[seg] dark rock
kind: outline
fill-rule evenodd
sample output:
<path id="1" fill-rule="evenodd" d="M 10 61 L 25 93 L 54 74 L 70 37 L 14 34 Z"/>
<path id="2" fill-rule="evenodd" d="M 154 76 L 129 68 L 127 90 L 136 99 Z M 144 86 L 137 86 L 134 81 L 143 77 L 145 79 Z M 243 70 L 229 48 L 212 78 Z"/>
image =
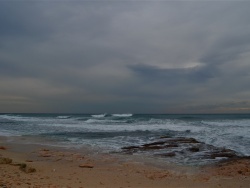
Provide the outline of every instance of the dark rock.
<path id="1" fill-rule="evenodd" d="M 153 150 L 158 149 L 162 149 L 165 147 L 161 146 L 157 146 L 151 145 L 153 146 L 145 146 L 142 148 L 140 149 L 145 150 L 151 150 L 152 149 Z"/>
<path id="2" fill-rule="evenodd" d="M 39 156 L 43 157 L 48 158 L 46 157 L 51 157 L 51 154 L 42 154 Z"/>
<path id="3" fill-rule="evenodd" d="M 29 173 L 31 173 L 36 172 L 36 169 L 31 167 L 26 167 L 28 166 L 24 163 L 20 163 L 22 164 L 19 164 L 19 169 L 24 172 Z"/>
<path id="4" fill-rule="evenodd" d="M 178 146 L 177 144 L 169 144 L 164 146 L 166 147 L 165 148 L 179 147 Z"/>
<path id="5" fill-rule="evenodd" d="M 80 164 L 79 167 L 82 168 L 93 168 L 95 166 L 91 164 Z"/>
<path id="6" fill-rule="evenodd" d="M 25 172 L 28 173 L 32 173 L 36 172 L 36 169 L 31 167 L 27 167 L 29 168 L 26 168 Z"/>
<path id="7" fill-rule="evenodd" d="M 234 153 L 234 151 L 230 149 L 223 148 L 221 151 L 222 152 L 230 152 Z"/>
<path id="8" fill-rule="evenodd" d="M 174 147 L 178 147 L 178 145 L 174 144 L 168 144 L 164 141 L 165 142 L 155 142 L 147 144 L 145 144 L 141 146 L 130 146 L 121 148 L 121 149 L 126 151 L 126 152 L 130 151 L 131 152 L 143 151 L 148 150 L 157 150 L 161 149 Z"/>
<path id="9" fill-rule="evenodd" d="M 0 146 L 1 151 L 2 150 L 6 150 L 6 147 L 2 146 Z"/>
<path id="10" fill-rule="evenodd" d="M 229 153 L 225 152 L 227 153 L 223 152 L 219 152 L 217 153 L 212 153 L 210 156 L 211 159 L 214 159 L 218 157 L 222 157 L 223 159 L 223 157 L 228 158 L 234 158 L 239 157 L 234 153 L 229 152 L 231 153 Z"/>
<path id="11" fill-rule="evenodd" d="M 192 152 L 199 152 L 201 150 L 197 147 L 194 147 L 187 149 Z"/>
<path id="12" fill-rule="evenodd" d="M 160 139 L 167 138 L 171 138 L 168 136 L 161 136 Z"/>
<path id="13" fill-rule="evenodd" d="M 126 150 L 130 150 L 137 149 L 141 148 L 138 146 L 130 146 L 126 147 L 122 147 L 121 149 Z"/>
<path id="14" fill-rule="evenodd" d="M 157 154 L 158 156 L 167 157 L 174 157 L 176 154 L 173 152 L 168 152 L 170 153 Z"/>
<path id="15" fill-rule="evenodd" d="M 185 143 L 200 143 L 200 142 L 193 138 L 192 138 L 178 137 L 180 138 L 175 138 L 171 139 L 172 142 Z"/>
<path id="16" fill-rule="evenodd" d="M 51 150 L 44 148 L 39 151 L 46 151 L 47 152 Z"/>
<path id="17" fill-rule="evenodd" d="M 201 160 L 212 159 L 220 158 L 224 159 L 219 161 L 232 160 L 238 159 L 240 158 L 235 151 L 229 149 L 223 148 L 221 148 L 201 142 L 200 142 L 193 138 L 187 137 L 175 137 L 161 136 L 162 139 L 147 143 L 142 145 L 136 146 L 131 146 L 123 147 L 122 149 L 124 153 L 129 154 L 133 154 L 137 152 L 146 153 L 151 153 L 152 155 L 164 157 L 175 157 L 178 152 L 178 157 L 190 159 L 194 161 L 195 160 Z"/>
<path id="18" fill-rule="evenodd" d="M 144 147 L 147 147 L 155 145 L 162 145 L 166 144 L 166 141 L 161 141 L 157 142 L 153 142 L 148 144 L 141 145 Z"/>
<path id="19" fill-rule="evenodd" d="M 20 165 L 20 169 L 24 169 L 28 166 L 24 163 L 21 163 Z"/>

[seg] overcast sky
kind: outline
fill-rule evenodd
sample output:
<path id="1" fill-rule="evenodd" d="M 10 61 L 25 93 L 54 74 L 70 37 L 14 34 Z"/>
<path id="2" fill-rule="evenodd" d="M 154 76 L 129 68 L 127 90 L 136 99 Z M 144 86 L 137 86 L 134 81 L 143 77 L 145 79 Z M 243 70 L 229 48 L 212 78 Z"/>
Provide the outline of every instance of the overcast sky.
<path id="1" fill-rule="evenodd" d="M 130 0 L 116 1 L 76 1 L 42 0 L 38 1 L 26 0 L 1 0 L 0 5 L 0 112 L 32 112 L 97 113 L 236 113 L 250 113 L 250 1 L 134 1 Z"/>

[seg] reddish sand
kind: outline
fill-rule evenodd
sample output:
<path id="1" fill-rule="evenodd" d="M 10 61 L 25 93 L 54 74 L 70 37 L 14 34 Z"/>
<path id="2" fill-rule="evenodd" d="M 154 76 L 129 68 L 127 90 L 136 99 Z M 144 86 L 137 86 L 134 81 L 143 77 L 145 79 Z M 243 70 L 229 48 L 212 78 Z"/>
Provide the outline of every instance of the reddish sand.
<path id="1" fill-rule="evenodd" d="M 199 168 L 191 167 L 157 167 L 140 162 L 131 160 L 125 160 L 121 159 L 115 155 L 110 155 L 81 153 L 76 151 L 71 151 L 57 148 L 43 147 L 38 148 L 33 146 L 27 149 L 28 145 L 24 145 L 22 149 L 18 144 L 8 144 L 0 140 L 0 188 L 8 187 L 13 188 L 18 187 L 49 187 L 53 188 L 74 187 L 84 187 L 88 188 L 97 187 L 109 188 L 142 187 L 165 187 L 223 187 L 227 188 L 234 187 L 249 187 L 250 183 L 250 159 L 234 160 L 223 164 Z M 7 163 L 4 158 L 12 159 L 12 162 L 8 164 L 1 164 L 2 163 Z M 29 172 L 29 169 L 35 169 L 35 172 Z M 24 162 L 27 166 L 21 166 Z"/>

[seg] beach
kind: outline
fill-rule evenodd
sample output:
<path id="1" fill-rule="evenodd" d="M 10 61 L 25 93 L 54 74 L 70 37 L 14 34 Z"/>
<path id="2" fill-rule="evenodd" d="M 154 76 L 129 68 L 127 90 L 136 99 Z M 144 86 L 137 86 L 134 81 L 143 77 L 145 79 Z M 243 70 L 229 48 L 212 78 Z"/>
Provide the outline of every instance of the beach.
<path id="1" fill-rule="evenodd" d="M 96 188 L 183 188 L 188 187 L 193 188 L 250 188 L 250 49 L 250 0 L 0 0 L 0 183 L 0 188 Z"/>
<path id="2" fill-rule="evenodd" d="M 234 159 L 211 165 L 196 166 L 174 165 L 176 164 L 162 165 L 156 165 L 140 158 L 139 160 L 127 155 L 106 154 L 93 152 L 87 149 L 73 149 L 43 145 L 29 144 L 24 144 L 17 141 L 8 142 L 6 137 L 1 137 L 0 142 L 0 155 L 1 159 L 0 170 L 0 187 L 54 187 L 58 188 L 69 187 L 129 187 L 249 187 L 250 183 L 250 159 L 244 158 Z"/>
<path id="3" fill-rule="evenodd" d="M 83 187 L 87 188 L 98 187 L 117 188 L 133 187 L 137 188 L 172 187 L 233 187 L 250 187 L 249 130 L 250 115 L 185 115 L 116 114 L 0 114 L 0 184 L 0 188 L 31 187 L 54 187 L 58 188 L 69 187 Z"/>

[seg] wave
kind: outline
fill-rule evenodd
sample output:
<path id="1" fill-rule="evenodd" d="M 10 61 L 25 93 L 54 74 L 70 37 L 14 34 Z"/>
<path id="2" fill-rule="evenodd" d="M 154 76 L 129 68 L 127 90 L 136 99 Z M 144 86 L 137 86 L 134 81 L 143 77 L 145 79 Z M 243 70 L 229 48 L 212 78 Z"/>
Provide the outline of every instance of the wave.
<path id="1" fill-rule="evenodd" d="M 12 120 L 15 119 L 22 117 L 19 115 L 13 115 L 9 114 L 11 115 L 7 114 L 3 114 L 5 115 L 0 115 L 1 118 Z"/>
<path id="2" fill-rule="evenodd" d="M 108 114 L 98 114 L 96 115 L 91 115 L 92 117 L 97 118 L 102 118 L 106 116 Z"/>
<path id="3" fill-rule="evenodd" d="M 112 116 L 117 117 L 130 117 L 134 115 L 129 113 L 127 114 L 112 114 Z"/>
<path id="4" fill-rule="evenodd" d="M 89 119 L 84 122 L 88 123 L 92 123 L 90 124 L 95 123 L 100 123 L 98 124 L 102 123 L 104 124 L 111 123 L 126 123 L 126 121 L 115 120 L 103 119 L 105 120 L 99 119 Z"/>
<path id="5" fill-rule="evenodd" d="M 58 119 L 67 119 L 71 117 L 72 116 L 57 116 Z"/>
<path id="6" fill-rule="evenodd" d="M 250 120 L 248 119 L 244 119 L 240 120 L 222 120 L 210 121 L 202 120 L 201 123 L 205 125 L 212 126 L 230 127 L 249 127 L 250 123 Z"/>
<path id="7" fill-rule="evenodd" d="M 9 114 L 5 115 L 0 115 L 0 118 L 12 121 L 29 121 L 37 119 L 34 117 L 25 117 L 20 115 L 12 114 L 9 115 Z"/>

